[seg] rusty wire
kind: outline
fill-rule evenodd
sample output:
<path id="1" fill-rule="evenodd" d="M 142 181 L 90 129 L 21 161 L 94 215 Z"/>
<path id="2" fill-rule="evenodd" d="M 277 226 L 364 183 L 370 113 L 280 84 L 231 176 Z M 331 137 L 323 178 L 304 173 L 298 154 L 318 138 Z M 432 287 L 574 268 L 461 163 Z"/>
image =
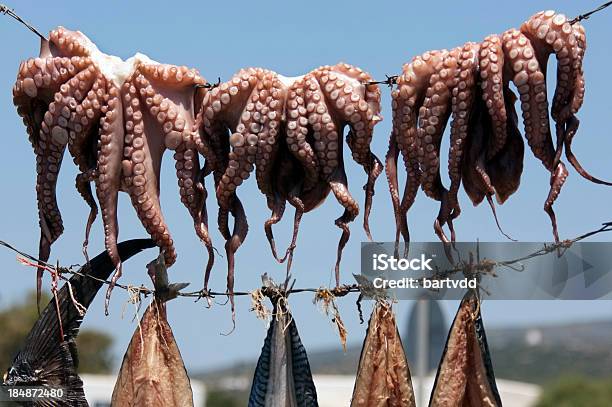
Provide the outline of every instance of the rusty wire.
<path id="1" fill-rule="evenodd" d="M 612 231 L 612 221 L 604 223 L 598 228 L 573 238 L 550 244 L 546 244 L 541 248 L 527 255 L 511 260 L 497 261 L 490 259 L 481 259 L 477 257 L 476 261 L 472 258 L 466 261 L 457 262 L 453 267 L 443 271 L 437 271 L 433 278 L 444 278 L 457 273 L 462 273 L 467 276 L 479 276 L 487 275 L 495 277 L 494 268 L 503 267 L 516 271 L 522 271 L 521 263 L 527 260 L 549 254 L 556 251 L 561 254 L 575 243 L 598 234 Z M 320 287 L 316 288 L 295 288 L 291 286 L 278 292 L 286 297 L 291 294 L 306 293 L 319 293 L 322 289 L 326 289 L 337 298 L 353 293 L 365 294 L 372 287 L 366 287 L 363 279 L 359 279 L 360 283 L 352 284 L 346 284 L 331 288 Z M 43 269 L 52 273 L 60 279 L 68 281 L 67 275 L 77 275 L 93 279 L 107 285 L 112 283 L 108 280 L 101 279 L 78 271 L 79 265 L 72 265 L 68 267 L 56 266 L 40 261 Z M 200 289 L 196 291 L 178 293 L 178 297 L 194 298 L 197 300 L 205 298 L 210 300 L 218 296 L 225 297 L 252 296 L 254 291 L 237 291 L 231 292 Z M 131 292 L 137 292 L 145 297 L 155 294 L 155 290 L 144 285 L 136 286 L 117 283 L 115 287 Z M 10 244 L 0 240 L 0 245 L 34 262 L 40 262 L 35 257 L 15 248 Z M 264 286 L 256 288 L 265 292 L 269 289 Z M 22 261 L 22 265 L 31 263 Z M 34 267 L 41 267 L 37 263 Z"/>

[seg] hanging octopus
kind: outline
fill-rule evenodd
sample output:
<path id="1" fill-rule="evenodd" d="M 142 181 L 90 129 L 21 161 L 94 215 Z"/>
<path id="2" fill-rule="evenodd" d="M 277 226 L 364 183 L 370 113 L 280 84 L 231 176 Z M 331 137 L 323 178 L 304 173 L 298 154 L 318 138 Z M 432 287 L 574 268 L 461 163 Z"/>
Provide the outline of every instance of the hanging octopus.
<path id="1" fill-rule="evenodd" d="M 461 183 L 475 206 L 487 198 L 499 228 L 493 197 L 502 205 L 518 188 L 523 167 L 524 146 L 518 127 L 518 118 L 514 107 L 517 98 L 508 85 L 513 83 L 518 92 L 527 142 L 533 153 L 551 174 L 550 190 L 544 208 L 551 220 L 555 242 L 559 239 L 553 205 L 568 175 L 568 171 L 560 159 L 564 147 L 568 160 L 584 178 L 596 183 L 612 185 L 592 176 L 582 168 L 571 150 L 571 144 L 579 123 L 575 115 L 581 107 L 584 96 L 584 78 L 582 62 L 586 48 L 586 35 L 580 24 L 552 11 L 535 14 L 517 30 L 512 28 L 501 35 L 490 35 L 481 43 L 469 43 L 451 50 L 431 51 L 415 58 L 405 66 L 392 95 L 393 122 L 386 162 L 386 171 L 396 219 L 396 245 L 401 235 L 405 241 L 409 241 L 407 214 L 416 197 L 419 187 L 431 198 L 440 201 L 440 209 L 433 228 L 443 242 L 455 241 L 453 221 L 461 214 L 457 196 Z M 557 81 L 550 114 L 555 122 L 557 143 L 553 143 L 549 122 L 548 98 L 546 92 L 546 70 L 548 58 L 553 52 L 557 59 Z M 440 175 L 440 148 L 443 133 L 449 119 L 451 128 L 448 170 L 451 183 L 448 189 L 443 185 Z M 400 200 L 396 164 L 401 153 L 407 173 L 406 185 Z M 442 229 L 447 223 L 452 236 L 449 240 Z"/>
<path id="2" fill-rule="evenodd" d="M 290 264 L 302 215 L 320 205 L 331 191 L 346 211 L 335 222 L 343 231 L 339 244 L 336 266 L 336 278 L 339 283 L 339 267 L 342 251 L 350 235 L 347 224 L 357 217 L 359 210 L 356 202 L 349 192 L 342 154 L 342 135 L 344 127 L 348 125 L 347 143 L 356 162 L 363 167 L 367 175 L 364 226 L 369 236 L 368 216 L 374 191 L 374 182 L 382 170 L 382 164 L 370 150 L 373 127 L 380 119 L 380 93 L 377 86 L 365 84 L 371 77 L 359 69 L 346 64 L 339 64 L 334 66 L 323 66 L 301 77 L 287 78 L 271 71 L 259 68 L 242 69 L 231 80 L 202 95 L 202 103 L 196 120 L 201 128 L 195 139 L 196 148 L 206 159 L 204 174 L 213 173 L 219 210 L 219 228 L 226 241 L 225 246 L 228 258 L 228 291 L 233 291 L 235 253 L 246 237 L 248 230 L 246 215 L 236 191 L 255 169 L 258 188 L 266 196 L 268 205 L 272 213 L 264 228 L 274 256 L 280 263 L 287 259 Z M 278 255 L 271 227 L 282 219 L 287 200 L 296 210 L 292 242 L 282 258 Z M 235 220 L 232 232 L 228 229 L 230 212 Z"/>
<path id="3" fill-rule="evenodd" d="M 36 155 L 37 169 L 37 196 L 41 233 L 38 257 L 43 261 L 49 260 L 51 244 L 63 233 L 63 224 L 56 197 L 57 180 L 66 146 L 81 172 L 76 179 L 77 189 L 90 207 L 84 245 L 85 254 L 90 230 L 98 212 L 89 182 L 94 181 L 104 227 L 106 248 L 117 269 L 107 290 L 107 306 L 113 286 L 121 275 L 121 263 L 117 250 L 117 197 L 120 190 L 128 193 L 141 221 L 158 246 L 164 251 L 167 265 L 174 263 L 176 256 L 173 243 L 162 215 L 159 200 L 159 175 L 163 153 L 167 148 L 174 151 L 181 199 L 191 214 L 197 234 L 207 247 L 210 255 L 207 271 L 213 266 L 212 246 L 204 218 L 206 193 L 200 180 L 201 173 L 193 134 L 195 85 L 203 85 L 206 81 L 193 69 L 156 63 L 140 53 L 125 61 L 102 53 L 84 34 L 59 27 L 51 32 L 48 40 L 41 41 L 40 56 L 21 63 L 13 94 L 14 103 L 25 124 Z M 40 270 L 37 277 L 37 290 L 39 297 L 42 276 Z"/>

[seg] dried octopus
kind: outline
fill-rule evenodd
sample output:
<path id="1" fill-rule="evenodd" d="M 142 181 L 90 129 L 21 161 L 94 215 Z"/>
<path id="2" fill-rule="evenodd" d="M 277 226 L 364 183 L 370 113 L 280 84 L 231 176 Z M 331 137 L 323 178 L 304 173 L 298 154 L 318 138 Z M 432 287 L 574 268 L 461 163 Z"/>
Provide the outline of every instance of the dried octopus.
<path id="1" fill-rule="evenodd" d="M 564 147 L 568 160 L 582 177 L 596 183 L 611 185 L 592 176 L 583 169 L 570 148 L 579 123 L 576 115 L 582 104 L 585 90 L 582 63 L 586 46 L 585 32 L 580 24 L 552 11 L 536 13 L 517 30 L 512 28 L 501 35 L 490 35 L 481 43 L 468 43 L 455 49 L 427 52 L 405 65 L 397 82 L 398 88 L 392 93 L 393 123 L 386 161 L 386 171 L 393 203 L 396 223 L 396 243 L 402 234 L 404 241 L 409 242 L 407 215 L 420 186 L 428 197 L 442 202 L 433 228 L 442 241 L 450 242 L 442 228 L 447 222 L 451 233 L 450 241 L 455 241 L 453 221 L 461 214 L 457 196 L 461 183 L 473 203 L 477 205 L 486 198 L 492 209 L 498 226 L 493 197 L 502 205 L 518 188 L 523 167 L 524 146 L 518 126 L 518 119 L 514 106 L 517 98 L 508 85 L 512 82 L 518 91 L 527 141 L 533 153 L 551 174 L 550 189 L 544 208 L 551 220 L 555 241 L 559 240 L 553 205 L 569 173 L 560 159 Z M 549 122 L 548 101 L 546 91 L 546 69 L 548 58 L 553 52 L 557 59 L 557 81 L 550 114 L 556 124 L 557 144 L 553 143 Z M 450 188 L 444 187 L 440 175 L 440 147 L 445 127 L 452 116 L 448 165 Z M 397 162 L 400 152 L 407 172 L 406 186 L 400 200 L 397 176 Z"/>
<path id="2" fill-rule="evenodd" d="M 200 181 L 200 168 L 193 135 L 195 86 L 206 82 L 194 69 L 156 63 L 140 53 L 125 61 L 102 53 L 84 34 L 60 27 L 50 32 L 49 39 L 42 40 L 39 57 L 29 59 L 21 64 L 13 93 L 14 103 L 25 124 L 36 155 L 37 175 L 36 185 L 40 228 L 39 258 L 45 262 L 49 257 L 51 246 L 63 232 L 62 220 L 56 197 L 56 183 L 66 145 L 81 173 L 76 178 L 77 189 L 90 207 L 84 245 L 85 254 L 91 226 L 99 212 L 89 182 L 94 181 L 104 224 L 105 246 L 117 269 L 107 292 L 107 306 L 113 286 L 121 274 L 121 262 L 117 250 L 117 199 L 119 190 L 128 193 L 143 225 L 164 253 L 168 266 L 175 262 L 176 255 L 168 229 L 161 212 L 159 197 L 159 178 L 162 156 L 166 149 L 173 150 L 182 201 L 192 216 L 197 234 L 207 247 L 210 255 L 207 270 L 212 268 L 213 256 L 212 247 L 205 220 L 205 191 Z M 37 290 L 40 296 L 42 270 L 37 275 Z"/>
<path id="3" fill-rule="evenodd" d="M 324 66 L 298 78 L 287 78 L 271 71 L 259 68 L 243 69 L 230 80 L 203 94 L 197 121 L 200 130 L 195 138 L 197 150 L 206 158 L 204 174 L 213 174 L 219 208 L 218 228 L 226 241 L 225 247 L 228 259 L 228 292 L 233 290 L 235 253 L 245 239 L 249 230 L 243 206 L 237 194 L 237 188 L 255 171 L 258 188 L 266 197 L 272 215 L 265 223 L 265 231 L 274 257 L 280 262 L 287 260 L 290 266 L 302 215 L 320 205 L 331 191 L 345 210 L 335 224 L 343 230 L 338 247 L 336 278 L 339 283 L 339 267 L 342 251 L 350 235 L 348 224 L 357 217 L 360 208 L 349 192 L 342 153 L 342 135 L 344 127 L 348 125 L 347 143 L 356 162 L 362 166 L 367 174 L 364 226 L 369 236 L 368 216 L 374 192 L 374 182 L 382 170 L 382 164 L 370 150 L 373 127 L 380 119 L 380 91 L 376 85 L 367 85 L 370 75 L 346 63 L 333 66 Z M 272 229 L 282 218 L 287 201 L 296 209 L 292 242 L 282 258 L 278 255 Z M 235 219 L 232 232 L 228 229 L 230 212 Z"/>

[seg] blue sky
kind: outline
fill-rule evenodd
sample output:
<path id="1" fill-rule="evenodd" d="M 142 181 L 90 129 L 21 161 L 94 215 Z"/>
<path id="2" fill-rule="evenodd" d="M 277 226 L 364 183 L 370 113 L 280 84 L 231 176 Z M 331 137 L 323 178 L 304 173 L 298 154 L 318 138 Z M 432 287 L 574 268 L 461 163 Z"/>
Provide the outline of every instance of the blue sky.
<path id="1" fill-rule="evenodd" d="M 195 67 L 212 83 L 218 76 L 225 80 L 241 68 L 258 65 L 288 76 L 300 75 L 318 66 L 343 61 L 359 66 L 378 78 L 401 72 L 402 64 L 426 50 L 449 48 L 518 26 L 536 11 L 553 8 L 571 17 L 597 6 L 599 2 L 553 1 L 513 2 L 472 1 L 468 8 L 464 2 L 361 2 L 357 1 L 263 2 L 105 2 L 105 6 L 79 1 L 34 2 L 21 0 L 8 5 L 44 33 L 59 25 L 86 33 L 102 51 L 126 58 L 139 51 L 158 61 Z M 3 126 L 3 147 L 0 152 L 0 190 L 3 196 L 0 213 L 0 237 L 31 253 L 36 253 L 38 238 L 34 156 L 23 126 L 12 104 L 11 91 L 20 61 L 38 54 L 39 39 L 14 21 L 0 16 L 0 36 L 3 40 L 3 57 L 0 61 L 0 121 Z M 185 298 L 169 304 L 169 318 L 187 365 L 193 369 L 206 369 L 259 354 L 266 326 L 249 311 L 249 298 L 237 299 L 237 327 L 231 336 L 219 335 L 231 329 L 229 306 L 216 305 L 210 310 Z M 588 45 L 585 61 L 587 88 L 585 103 L 580 113 L 581 127 L 574 144 L 575 153 L 596 176 L 612 178 L 610 119 L 612 108 L 610 77 L 611 56 L 609 42 L 612 37 L 611 11 L 605 11 L 586 22 Z M 328 199 L 322 207 L 304 217 L 293 269 L 299 287 L 314 287 L 331 284 L 339 231 L 332 222 L 342 212 L 335 199 Z M 527 150 L 521 188 L 498 212 L 505 230 L 522 241 L 548 241 L 552 236 L 548 217 L 542 209 L 548 189 L 548 173 Z M 162 171 L 162 206 L 180 257 L 169 273 L 173 281 L 189 281 L 195 290 L 200 287 L 206 254 L 192 229 L 190 218 L 180 202 L 171 155 L 167 154 Z M 236 290 L 250 290 L 260 284 L 260 274 L 267 272 L 280 279 L 285 269 L 272 260 L 261 226 L 269 213 L 252 177 L 238 189 L 249 218 L 250 232 L 237 257 Z M 484 319 L 489 326 L 612 318 L 612 302 L 496 302 L 484 304 Z M 570 238 L 610 219 L 611 189 L 586 182 L 570 169 L 570 176 L 556 205 L 561 238 Z M 66 231 L 53 248 L 52 259 L 60 259 L 63 264 L 82 263 L 81 246 L 88 209 L 74 188 L 75 168 L 67 157 L 61 170 L 58 194 Z M 132 309 L 125 306 L 127 293 L 115 289 L 109 317 L 104 317 L 102 294 L 94 302 L 83 324 L 113 333 L 118 363 L 136 325 L 131 319 Z M 340 346 L 332 326 L 316 308 L 309 295 L 300 294 L 289 299 L 307 349 Z M 459 240 L 502 241 L 487 206 L 473 208 L 463 191 L 460 196 L 463 212 L 456 224 Z M 4 250 L 0 254 L 4 277 L 0 289 L 0 306 L 5 306 L 34 288 L 34 272 L 16 263 L 14 254 Z M 384 175 L 378 181 L 371 223 L 375 240 L 392 240 L 395 226 Z M 411 211 L 410 226 L 414 241 L 435 240 L 432 225 L 439 206 L 421 192 Z M 359 271 L 359 242 L 366 238 L 357 220 L 342 263 L 342 281 L 351 282 L 350 273 Z M 386 154 L 391 116 L 389 90 L 383 88 L 383 122 L 376 126 L 372 148 L 380 158 Z M 146 236 L 126 196 L 120 196 L 120 239 Z M 361 343 L 366 325 L 360 325 L 352 296 L 338 301 L 351 343 Z M 125 264 L 122 283 L 149 284 L 143 265 L 156 255 L 152 250 Z M 347 161 L 350 190 L 363 203 L 364 172 L 354 163 Z M 221 291 L 225 286 L 225 260 L 218 257 L 210 284 Z M 100 219 L 91 232 L 90 255 L 104 249 Z M 283 223 L 276 228 L 279 243 L 288 241 L 293 213 L 289 210 Z M 396 306 L 399 321 L 406 321 L 411 304 L 403 302 Z M 458 304 L 445 301 L 442 306 L 451 318 Z M 549 65 L 549 89 L 554 87 L 555 63 Z M 214 245 L 222 249 L 223 242 L 213 223 Z M 210 219 L 216 219 L 215 201 L 209 197 Z"/>

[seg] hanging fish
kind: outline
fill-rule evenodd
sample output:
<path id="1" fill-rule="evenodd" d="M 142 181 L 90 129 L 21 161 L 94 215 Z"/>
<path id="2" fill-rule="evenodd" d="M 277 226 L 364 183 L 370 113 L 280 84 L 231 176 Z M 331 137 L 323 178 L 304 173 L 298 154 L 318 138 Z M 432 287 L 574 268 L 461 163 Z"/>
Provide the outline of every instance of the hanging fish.
<path id="1" fill-rule="evenodd" d="M 351 402 L 351 407 L 415 407 L 414 395 L 409 368 L 391 306 L 386 300 L 378 300 L 375 306 L 370 319 L 360 358 L 357 376 Z"/>
<path id="2" fill-rule="evenodd" d="M 497 389 L 483 323 L 481 318 L 479 301 L 471 291 L 464 296 L 455 318 L 449 334 L 432 392 L 429 407 L 501 407 L 502 403 Z"/>
<path id="3" fill-rule="evenodd" d="M 179 290 L 188 285 L 183 283 L 177 284 L 168 284 L 168 280 L 163 253 L 156 260 L 148 265 L 149 273 L 153 279 L 155 286 L 155 298 L 147 308 L 138 326 L 133 335 L 123 359 L 119 374 L 113 391 L 111 405 L 115 407 L 193 407 L 193 396 L 189 378 L 184 363 L 167 319 L 166 302 L 170 299 L 175 298 Z"/>
<path id="4" fill-rule="evenodd" d="M 294 319 L 284 304 L 284 297 L 278 296 L 272 299 L 274 306 L 273 315 L 256 368 L 249 398 L 248 407 L 313 407 L 318 406 L 317 396 L 306 352 L 300 338 Z"/>
<path id="5" fill-rule="evenodd" d="M 104 252 L 79 269 L 79 273 L 70 278 L 68 283 L 63 286 L 57 294 L 57 304 L 59 304 L 60 318 L 58 318 L 55 299 L 52 299 L 42 313 L 25 340 L 23 347 L 14 359 L 12 365 L 5 374 L 3 384 L 7 386 L 41 386 L 55 389 L 62 388 L 65 394 L 59 399 L 41 399 L 27 403 L 28 406 L 79 407 L 88 405 L 83 390 L 83 384 L 77 373 L 78 361 L 76 340 L 83 317 L 71 298 L 70 287 L 75 301 L 82 306 L 81 312 L 85 312 L 103 284 L 101 280 L 106 280 L 116 268 L 107 253 Z M 137 239 L 123 242 L 118 245 L 119 256 L 123 262 L 145 249 L 154 247 L 154 243 L 149 239 Z M 79 274 L 89 274 L 92 278 Z"/>

